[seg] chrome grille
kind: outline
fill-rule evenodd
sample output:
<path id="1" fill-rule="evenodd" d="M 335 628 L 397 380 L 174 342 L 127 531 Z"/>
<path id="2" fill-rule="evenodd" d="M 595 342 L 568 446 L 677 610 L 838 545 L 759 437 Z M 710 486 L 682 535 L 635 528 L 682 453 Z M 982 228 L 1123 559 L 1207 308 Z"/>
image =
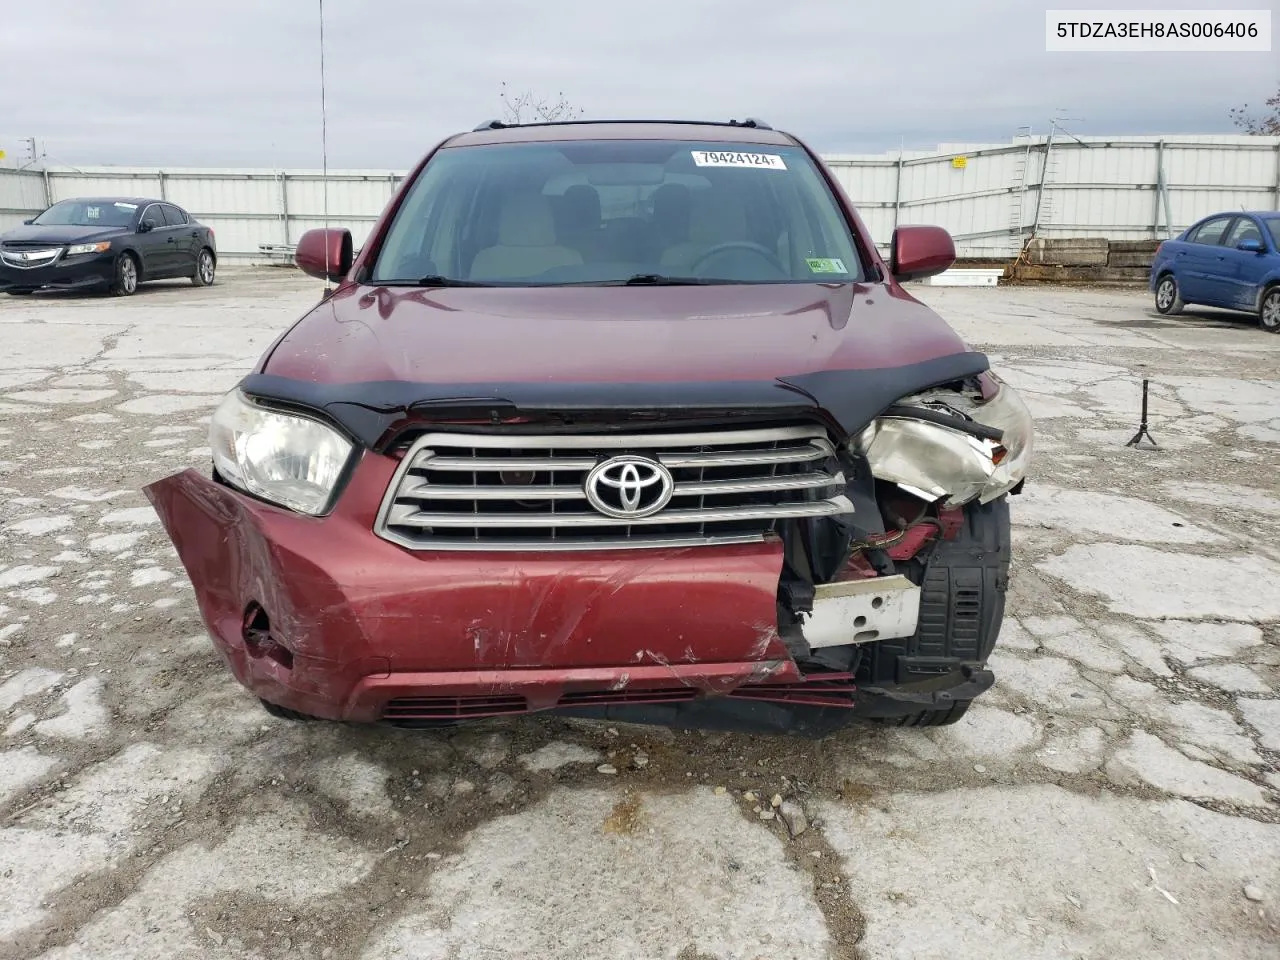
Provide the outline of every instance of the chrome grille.
<path id="1" fill-rule="evenodd" d="M 51 265 L 57 261 L 64 248 L 60 246 L 51 247 L 46 244 L 22 244 L 10 242 L 0 247 L 0 259 L 5 265 L 22 269 L 29 269 Z"/>
<path id="2" fill-rule="evenodd" d="M 383 501 L 374 529 L 379 536 L 413 550 L 524 550 L 633 548 L 760 541 L 782 520 L 826 517 L 853 512 L 835 450 L 824 429 L 816 425 L 778 428 L 677 433 L 602 435 L 545 435 L 430 433 L 418 438 L 406 452 Z M 670 503 L 652 516 L 619 520 L 593 509 L 584 490 L 587 474 L 600 462 L 625 453 L 656 459 L 671 473 L 674 486 Z"/>

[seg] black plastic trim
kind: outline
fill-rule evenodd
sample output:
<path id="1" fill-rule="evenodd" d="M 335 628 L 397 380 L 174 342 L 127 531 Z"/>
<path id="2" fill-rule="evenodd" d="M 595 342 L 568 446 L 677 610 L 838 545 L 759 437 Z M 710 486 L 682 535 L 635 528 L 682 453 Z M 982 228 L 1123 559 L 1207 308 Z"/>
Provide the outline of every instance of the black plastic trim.
<path id="1" fill-rule="evenodd" d="M 484 122 L 473 128 L 472 132 L 533 127 L 592 125 L 664 125 L 715 126 L 745 128 L 773 131 L 773 127 L 758 118 L 747 118 L 741 121 L 733 120 L 659 119 L 643 119 L 601 118 L 596 119 L 554 120 L 509 123 L 495 119 Z"/>
<path id="2" fill-rule="evenodd" d="M 916 419 L 946 427 L 960 432 L 967 433 L 980 439 L 987 439 L 999 443 L 1003 438 L 1003 431 L 974 421 L 968 421 L 952 415 L 916 406 L 895 404 L 884 411 L 887 416 Z"/>
<path id="3" fill-rule="evenodd" d="M 897 367 L 824 371 L 765 380 L 622 383 L 596 382 L 417 383 L 397 380 L 334 384 L 298 380 L 260 372 L 246 376 L 239 386 L 245 394 L 266 401 L 283 402 L 317 412 L 334 421 L 368 449 L 378 449 L 394 428 L 413 418 L 415 412 L 465 410 L 470 420 L 478 413 L 495 421 L 519 412 L 570 413 L 580 416 L 622 411 L 752 410 L 782 415 L 824 413 L 848 435 L 855 434 L 900 399 L 926 389 L 977 375 L 990 368 L 985 354 L 970 351 Z"/>

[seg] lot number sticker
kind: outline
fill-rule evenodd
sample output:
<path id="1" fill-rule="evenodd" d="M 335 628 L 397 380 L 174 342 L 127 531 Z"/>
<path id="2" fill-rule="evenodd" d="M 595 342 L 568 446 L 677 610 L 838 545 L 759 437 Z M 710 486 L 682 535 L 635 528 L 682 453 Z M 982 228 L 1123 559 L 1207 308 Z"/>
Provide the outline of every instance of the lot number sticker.
<path id="1" fill-rule="evenodd" d="M 787 169 L 782 157 L 778 155 L 719 151 L 691 151 L 695 165 L 701 167 L 720 167 L 759 168 L 781 170 Z"/>

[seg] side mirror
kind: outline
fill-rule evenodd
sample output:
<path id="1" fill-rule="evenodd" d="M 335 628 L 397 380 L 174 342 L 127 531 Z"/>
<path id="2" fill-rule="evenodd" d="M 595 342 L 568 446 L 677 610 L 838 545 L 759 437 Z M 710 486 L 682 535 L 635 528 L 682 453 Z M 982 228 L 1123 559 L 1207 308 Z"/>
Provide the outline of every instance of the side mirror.
<path id="1" fill-rule="evenodd" d="M 153 224 L 146 220 L 139 222 L 137 230 L 138 234 L 148 233 L 154 229 Z"/>
<path id="2" fill-rule="evenodd" d="M 899 226 L 894 232 L 891 243 L 890 268 L 895 279 L 899 282 L 918 279 L 939 274 L 952 266 L 957 258 L 954 243 L 949 233 L 941 227 L 922 225 Z"/>
<path id="3" fill-rule="evenodd" d="M 341 281 L 350 270 L 353 262 L 353 242 L 350 230 L 335 228 L 319 228 L 305 231 L 295 249 L 295 264 L 305 273 L 316 278 L 337 282 Z"/>
<path id="4" fill-rule="evenodd" d="M 33 225 L 34 223 L 34 218 L 30 219 L 28 219 L 24 221 L 23 222 L 24 225 Z"/>
<path id="5" fill-rule="evenodd" d="M 1265 252 L 1265 247 L 1260 239 L 1249 238 L 1240 241 L 1236 244 L 1238 250 L 1250 253 L 1261 253 Z"/>

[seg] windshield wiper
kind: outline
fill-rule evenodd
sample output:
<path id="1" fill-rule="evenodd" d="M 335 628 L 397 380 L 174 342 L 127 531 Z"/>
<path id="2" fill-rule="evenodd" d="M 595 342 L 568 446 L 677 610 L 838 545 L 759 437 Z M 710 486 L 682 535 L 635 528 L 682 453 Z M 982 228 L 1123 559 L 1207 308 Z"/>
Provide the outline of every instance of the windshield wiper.
<path id="1" fill-rule="evenodd" d="M 623 281 L 614 281 L 615 285 L 631 285 L 640 286 L 644 285 L 663 286 L 704 285 L 723 282 L 693 277 L 670 276 L 652 273 L 636 274 Z"/>
<path id="2" fill-rule="evenodd" d="M 492 285 L 486 283 L 446 277 L 441 275 L 428 275 L 417 280 L 401 279 L 375 281 L 371 285 L 380 286 L 444 287 L 487 287 Z"/>
<path id="3" fill-rule="evenodd" d="M 421 286 L 446 287 L 482 287 L 490 285 L 481 282 L 447 277 L 433 274 L 420 278 L 416 283 Z"/>

